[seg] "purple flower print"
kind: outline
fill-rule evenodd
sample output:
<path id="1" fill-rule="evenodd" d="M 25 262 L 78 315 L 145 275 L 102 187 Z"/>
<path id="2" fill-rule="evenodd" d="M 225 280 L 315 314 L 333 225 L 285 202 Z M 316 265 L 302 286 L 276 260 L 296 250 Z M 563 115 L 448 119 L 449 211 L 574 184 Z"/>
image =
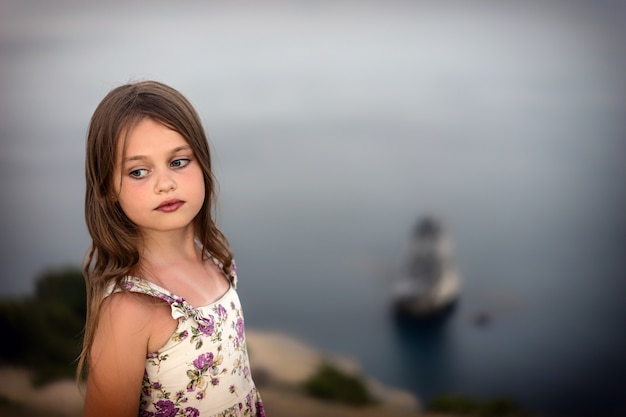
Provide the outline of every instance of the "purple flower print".
<path id="1" fill-rule="evenodd" d="M 214 378 L 211 379 L 211 383 L 214 387 L 215 386 L 219 385 L 219 379 L 215 378 Z"/>
<path id="2" fill-rule="evenodd" d="M 227 314 L 227 310 L 220 304 L 218 307 L 218 317 L 222 320 L 226 319 Z"/>
<path id="3" fill-rule="evenodd" d="M 265 411 L 264 410 L 264 406 L 262 402 L 261 401 L 257 401 L 256 404 L 257 411 L 256 415 L 260 417 L 266 417 Z"/>
<path id="4" fill-rule="evenodd" d="M 204 334 L 208 336 L 212 335 L 215 329 L 215 323 L 214 316 L 210 315 L 209 314 L 208 318 L 202 318 L 202 319 L 198 321 L 198 329 Z"/>
<path id="5" fill-rule="evenodd" d="M 155 405 L 156 412 L 154 417 L 175 417 L 178 411 L 173 402 L 168 400 L 159 400 Z"/>
<path id="6" fill-rule="evenodd" d="M 244 323 L 242 318 L 238 318 L 237 322 L 236 323 L 236 330 L 238 338 L 240 341 L 243 340 L 244 330 Z"/>
<path id="7" fill-rule="evenodd" d="M 167 302 L 169 304 L 175 303 L 180 301 L 173 298 L 174 297 L 168 296 L 169 295 L 159 293 L 159 294 L 155 295 L 158 296 L 156 297 L 162 300 Z M 181 300 L 181 301 L 185 301 L 183 300 L 185 299 Z"/>
<path id="8" fill-rule="evenodd" d="M 200 414 L 198 409 L 192 407 L 188 407 L 184 409 L 183 416 L 186 417 L 199 417 Z"/>
<path id="9" fill-rule="evenodd" d="M 141 410 L 139 414 L 139 417 L 153 417 L 156 415 L 152 412 L 144 410 Z"/>
<path id="10" fill-rule="evenodd" d="M 214 356 L 212 352 L 208 352 L 210 353 L 205 353 L 198 356 L 198 358 L 193 361 L 194 366 L 199 370 L 205 370 L 213 365 L 213 360 Z"/>
<path id="11" fill-rule="evenodd" d="M 204 399 L 204 395 L 205 395 L 203 391 L 201 391 L 196 394 L 196 398 L 197 400 L 201 400 Z"/>
<path id="12" fill-rule="evenodd" d="M 247 379 L 249 375 L 249 370 L 248 366 L 245 366 L 243 370 L 244 378 L 246 378 Z"/>

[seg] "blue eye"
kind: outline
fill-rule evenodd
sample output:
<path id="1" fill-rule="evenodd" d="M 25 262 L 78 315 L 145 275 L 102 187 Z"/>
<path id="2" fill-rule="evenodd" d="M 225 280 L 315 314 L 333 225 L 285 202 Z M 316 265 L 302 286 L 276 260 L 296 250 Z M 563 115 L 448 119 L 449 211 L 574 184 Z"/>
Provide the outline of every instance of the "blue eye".
<path id="1" fill-rule="evenodd" d="M 172 161 L 170 165 L 175 168 L 181 168 L 187 165 L 191 162 L 191 160 L 187 158 L 180 158 L 182 159 L 177 159 L 173 161 Z"/>
<path id="2" fill-rule="evenodd" d="M 130 171 L 129 176 L 131 176 L 133 178 L 139 179 L 143 178 L 148 174 L 148 170 L 146 169 L 136 169 L 132 171 Z"/>

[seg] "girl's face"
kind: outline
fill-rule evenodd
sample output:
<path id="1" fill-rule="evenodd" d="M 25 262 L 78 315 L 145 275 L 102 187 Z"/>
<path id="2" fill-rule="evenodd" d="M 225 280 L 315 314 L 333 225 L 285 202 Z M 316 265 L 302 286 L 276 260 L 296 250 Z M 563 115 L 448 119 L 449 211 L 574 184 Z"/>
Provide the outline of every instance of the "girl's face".
<path id="1" fill-rule="evenodd" d="M 143 234 L 150 234 L 180 230 L 193 231 L 193 220 L 202 208 L 205 196 L 205 185 L 202 171 L 191 148 L 182 135 L 151 119 L 145 117 L 127 135 L 125 140 L 118 140 L 116 164 L 113 187 L 120 205 L 127 217 L 134 222 Z"/>

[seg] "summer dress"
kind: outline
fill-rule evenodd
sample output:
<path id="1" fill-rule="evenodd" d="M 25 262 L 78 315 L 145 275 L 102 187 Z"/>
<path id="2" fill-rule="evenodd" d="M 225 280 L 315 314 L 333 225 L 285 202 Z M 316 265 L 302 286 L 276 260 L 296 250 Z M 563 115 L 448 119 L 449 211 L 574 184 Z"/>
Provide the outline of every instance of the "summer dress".
<path id="1" fill-rule="evenodd" d="M 187 303 L 184 299 L 153 283 L 141 278 L 126 276 L 121 285 L 128 291 L 145 294 L 164 300 L 171 306 L 172 317 L 178 320 L 178 326 L 166 344 L 156 352 L 147 354 L 140 403 L 139 417 L 235 417 L 246 416 L 261 417 L 265 416 L 263 404 L 251 376 L 244 329 L 244 322 L 241 305 L 236 291 L 237 281 L 236 269 L 233 263 L 233 268 L 225 272 L 230 282 L 230 288 L 220 299 L 209 305 L 196 308 Z"/>

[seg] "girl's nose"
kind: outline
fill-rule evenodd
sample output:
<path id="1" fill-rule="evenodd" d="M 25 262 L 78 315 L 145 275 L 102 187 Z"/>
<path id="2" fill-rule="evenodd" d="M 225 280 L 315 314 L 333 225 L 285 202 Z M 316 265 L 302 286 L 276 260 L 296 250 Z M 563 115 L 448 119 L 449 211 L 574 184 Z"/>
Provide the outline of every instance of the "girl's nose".
<path id="1" fill-rule="evenodd" d="M 173 191 L 176 187 L 176 183 L 172 177 L 172 176 L 167 173 L 158 176 L 155 185 L 155 191 L 158 193 Z"/>

